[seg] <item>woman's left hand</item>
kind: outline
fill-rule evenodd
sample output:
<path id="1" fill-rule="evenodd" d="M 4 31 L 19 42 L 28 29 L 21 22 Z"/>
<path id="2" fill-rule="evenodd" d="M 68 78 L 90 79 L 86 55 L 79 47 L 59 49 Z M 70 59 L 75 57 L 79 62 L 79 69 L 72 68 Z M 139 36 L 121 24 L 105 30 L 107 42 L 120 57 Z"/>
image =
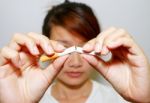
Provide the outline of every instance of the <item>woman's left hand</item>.
<path id="1" fill-rule="evenodd" d="M 109 81 L 117 92 L 123 97 L 127 100 L 137 102 L 146 102 L 146 103 L 150 102 L 150 66 L 149 62 L 147 58 L 143 52 L 133 39 L 128 33 L 128 32 L 123 29 L 112 27 L 102 32 L 95 38 L 86 43 L 83 47 L 83 49 L 87 52 L 95 51 L 97 53 L 102 55 L 106 55 L 110 52 L 112 53 L 112 57 L 110 61 L 106 62 L 99 58 L 97 58 L 93 56 L 85 54 L 82 55 L 89 63 Z"/>

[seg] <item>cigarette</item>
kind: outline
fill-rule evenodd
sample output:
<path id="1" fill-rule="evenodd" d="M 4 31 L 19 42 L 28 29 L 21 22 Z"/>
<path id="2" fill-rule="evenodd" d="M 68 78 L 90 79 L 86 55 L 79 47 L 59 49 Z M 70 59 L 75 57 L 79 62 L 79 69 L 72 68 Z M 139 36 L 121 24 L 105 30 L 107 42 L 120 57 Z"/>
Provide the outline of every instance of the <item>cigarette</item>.
<path id="1" fill-rule="evenodd" d="M 81 47 L 73 46 L 72 47 L 68 48 L 64 52 L 61 53 L 55 53 L 53 56 L 46 56 L 46 55 L 43 55 L 40 57 L 40 61 L 44 62 L 49 60 L 53 60 L 61 56 L 64 56 L 64 55 L 70 54 L 70 53 L 77 52 L 77 53 L 85 53 Z M 96 53 L 93 51 L 93 52 L 88 53 L 88 54 L 90 54 L 90 55 L 96 55 Z M 87 53 L 86 54 L 87 54 Z"/>
<path id="2" fill-rule="evenodd" d="M 54 55 L 50 57 L 45 55 L 43 55 L 40 57 L 40 61 L 45 62 L 46 61 L 55 59 L 59 57 L 59 56 L 56 52 Z"/>
<path id="3" fill-rule="evenodd" d="M 75 46 L 73 46 L 71 47 L 66 49 L 64 52 L 60 53 L 56 53 L 52 56 L 43 55 L 40 57 L 40 61 L 44 62 L 49 60 L 53 60 L 61 56 L 63 56 L 71 53 L 75 51 Z"/>

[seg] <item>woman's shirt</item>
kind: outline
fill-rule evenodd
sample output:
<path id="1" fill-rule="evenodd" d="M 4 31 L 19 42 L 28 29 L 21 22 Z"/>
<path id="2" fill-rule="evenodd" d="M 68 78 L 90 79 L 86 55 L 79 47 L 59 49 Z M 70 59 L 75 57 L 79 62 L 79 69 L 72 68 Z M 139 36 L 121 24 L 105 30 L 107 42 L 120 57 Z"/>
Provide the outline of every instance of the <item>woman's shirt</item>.
<path id="1" fill-rule="evenodd" d="M 91 93 L 85 103 L 130 103 L 126 101 L 114 90 L 114 89 L 108 86 L 104 85 L 92 80 L 92 89 Z M 47 90 L 42 98 L 39 103 L 60 103 L 52 96 L 51 91 L 53 83 Z"/>

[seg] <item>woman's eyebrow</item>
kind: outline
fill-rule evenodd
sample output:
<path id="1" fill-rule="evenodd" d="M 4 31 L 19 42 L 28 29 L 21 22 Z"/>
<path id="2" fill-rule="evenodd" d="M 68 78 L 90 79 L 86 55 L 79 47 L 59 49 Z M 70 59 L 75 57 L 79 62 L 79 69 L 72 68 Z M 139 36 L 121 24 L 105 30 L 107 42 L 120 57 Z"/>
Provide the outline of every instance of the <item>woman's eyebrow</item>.
<path id="1" fill-rule="evenodd" d="M 73 44 L 71 42 L 64 40 L 56 40 L 56 41 L 66 44 Z"/>
<path id="2" fill-rule="evenodd" d="M 71 42 L 66 40 L 55 40 L 65 45 L 73 45 L 75 44 Z M 86 43 L 80 43 L 82 44 L 76 44 L 81 47 Z"/>

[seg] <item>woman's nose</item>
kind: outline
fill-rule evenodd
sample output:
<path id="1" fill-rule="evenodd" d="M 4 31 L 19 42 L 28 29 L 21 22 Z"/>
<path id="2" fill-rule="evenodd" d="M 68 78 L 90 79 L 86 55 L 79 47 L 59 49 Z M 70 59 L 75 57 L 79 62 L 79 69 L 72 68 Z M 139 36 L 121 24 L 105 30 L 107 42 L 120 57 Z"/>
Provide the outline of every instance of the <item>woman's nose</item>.
<path id="1" fill-rule="evenodd" d="M 82 61 L 83 63 L 82 58 L 79 53 L 73 53 L 71 54 L 70 55 L 68 59 L 67 58 L 67 63 L 69 67 L 74 68 L 80 68 L 82 65 Z"/>

